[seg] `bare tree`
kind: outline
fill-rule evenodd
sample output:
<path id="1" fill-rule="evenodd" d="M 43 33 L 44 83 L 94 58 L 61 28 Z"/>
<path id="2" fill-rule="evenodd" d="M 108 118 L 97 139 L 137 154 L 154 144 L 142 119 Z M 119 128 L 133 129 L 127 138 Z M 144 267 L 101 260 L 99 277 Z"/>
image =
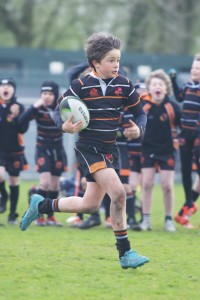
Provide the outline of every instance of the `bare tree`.
<path id="1" fill-rule="evenodd" d="M 0 17 L 6 29 L 12 32 L 16 42 L 16 46 L 31 46 L 32 43 L 34 38 L 33 23 L 33 9 L 35 5 L 36 1 L 37 0 L 29 0 L 23 1 L 23 5 L 18 5 L 17 7 L 13 5 L 12 1 L 8 0 L 1 0 L 0 5 Z"/>
<path id="2" fill-rule="evenodd" d="M 75 50 L 82 49 L 86 37 L 95 31 L 108 31 L 120 37 L 124 46 L 124 50 L 135 52 L 180 53 L 192 53 L 198 42 L 200 21 L 198 17 L 200 10 L 197 0 L 123 0 L 28 0 L 0 0 L 0 28 L 1 30 L 0 43 L 6 46 L 8 42 L 14 46 Z"/>

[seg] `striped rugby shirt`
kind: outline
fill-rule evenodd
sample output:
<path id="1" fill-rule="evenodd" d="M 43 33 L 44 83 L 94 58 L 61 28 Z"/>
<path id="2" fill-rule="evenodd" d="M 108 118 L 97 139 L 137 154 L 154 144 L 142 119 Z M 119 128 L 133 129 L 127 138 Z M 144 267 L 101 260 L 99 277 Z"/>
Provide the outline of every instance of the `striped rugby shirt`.
<path id="1" fill-rule="evenodd" d="M 55 149 L 63 146 L 63 138 L 62 134 L 55 124 L 53 118 L 53 110 L 49 108 L 47 108 L 43 106 L 37 109 L 32 105 L 23 113 L 23 114 L 20 118 L 20 122 L 24 124 L 25 124 L 34 119 L 36 120 L 37 130 L 37 140 L 36 144 L 43 147 L 47 148 L 51 147 Z"/>
<path id="2" fill-rule="evenodd" d="M 179 102 L 183 102 L 182 112 L 181 125 L 182 128 L 187 131 L 196 130 L 199 121 L 200 107 L 200 83 L 192 81 L 185 84 L 184 85 L 182 89 L 179 89 L 177 85 L 175 80 L 172 81 L 175 96 L 176 98 Z"/>
<path id="3" fill-rule="evenodd" d="M 129 79 L 119 75 L 111 79 L 107 85 L 104 80 L 103 80 L 97 76 L 97 75 L 94 71 L 80 79 L 74 80 L 70 87 L 58 101 L 59 103 L 64 97 L 72 95 L 79 97 L 88 107 L 90 114 L 90 122 L 87 128 L 79 133 L 79 143 L 90 145 L 112 145 L 116 143 L 117 132 L 119 127 L 120 113 L 123 106 L 127 107 L 134 116 L 137 124 L 143 131 L 146 124 L 146 115 L 143 110 L 139 97 L 135 89 Z M 61 120 L 59 114 L 59 107 L 57 106 L 54 116 L 55 122 L 60 129 L 63 123 Z"/>
<path id="4" fill-rule="evenodd" d="M 142 148 L 141 138 L 133 139 L 129 141 L 127 140 L 123 134 L 123 131 L 130 126 L 129 120 L 131 119 L 132 120 L 135 122 L 133 115 L 126 110 L 125 109 L 122 113 L 121 111 L 121 123 L 120 121 L 121 126 L 118 132 L 117 141 L 117 143 L 118 145 L 123 144 L 127 144 L 129 154 L 133 156 L 140 156 L 141 154 L 141 146 Z"/>

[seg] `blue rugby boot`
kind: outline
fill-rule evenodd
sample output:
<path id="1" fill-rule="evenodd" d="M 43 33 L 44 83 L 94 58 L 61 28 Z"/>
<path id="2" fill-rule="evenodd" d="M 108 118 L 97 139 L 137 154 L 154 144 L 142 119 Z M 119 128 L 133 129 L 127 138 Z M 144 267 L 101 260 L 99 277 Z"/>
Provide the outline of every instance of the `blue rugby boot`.
<path id="1" fill-rule="evenodd" d="M 44 199 L 45 198 L 38 194 L 33 194 L 30 199 L 30 202 L 29 207 L 23 216 L 20 224 L 20 228 L 23 232 L 24 231 L 28 228 L 32 221 L 36 219 L 41 218 L 42 214 L 38 211 L 38 207 L 39 203 L 43 201 Z"/>
<path id="2" fill-rule="evenodd" d="M 122 268 L 125 269 L 131 268 L 136 269 L 136 268 L 141 266 L 149 262 L 149 259 L 147 257 L 137 254 L 137 252 L 130 250 L 128 251 L 126 251 L 122 257 L 120 257 L 119 261 Z"/>

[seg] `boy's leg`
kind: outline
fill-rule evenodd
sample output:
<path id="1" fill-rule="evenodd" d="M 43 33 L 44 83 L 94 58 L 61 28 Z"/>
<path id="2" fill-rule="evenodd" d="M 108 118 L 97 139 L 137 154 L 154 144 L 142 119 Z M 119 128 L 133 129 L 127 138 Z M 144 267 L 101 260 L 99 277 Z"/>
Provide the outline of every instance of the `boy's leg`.
<path id="1" fill-rule="evenodd" d="M 104 189 L 105 189 L 111 200 L 110 213 L 113 230 L 116 238 L 116 243 L 117 249 L 119 253 L 119 260 L 122 268 L 126 269 L 129 268 L 136 268 L 150 261 L 147 257 L 139 255 L 136 252 L 131 250 L 130 243 L 128 239 L 127 231 L 126 214 L 126 194 L 123 186 L 116 172 L 113 169 L 109 168 L 107 169 L 99 170 L 93 175 L 97 183 Z"/>
<path id="2" fill-rule="evenodd" d="M 10 188 L 10 213 L 8 217 L 8 223 L 13 224 L 17 224 L 16 217 L 17 219 L 18 215 L 16 212 L 19 196 L 19 185 L 15 185 L 17 186 L 9 186 Z"/>
<path id="3" fill-rule="evenodd" d="M 172 218 L 172 214 L 174 203 L 174 171 L 172 170 L 160 170 L 161 181 L 161 185 L 163 192 L 164 199 L 165 213 L 165 230 L 171 232 L 177 231 L 173 223 Z"/>
<path id="4" fill-rule="evenodd" d="M 30 205 L 28 209 L 25 213 L 22 219 L 20 226 L 21 230 L 25 230 L 28 228 L 32 221 L 38 218 L 43 214 L 48 214 L 53 211 L 58 212 L 68 212 L 75 213 L 73 212 L 82 213 L 93 213 L 98 210 L 101 202 L 104 195 L 104 191 L 102 189 L 97 183 L 93 182 L 88 182 L 86 191 L 83 198 L 82 197 L 74 196 L 63 198 L 57 199 L 53 199 L 45 198 L 41 196 L 36 194 L 32 196 L 30 201 Z"/>
<path id="5" fill-rule="evenodd" d="M 16 176 L 12 175 L 9 175 L 9 179 L 10 197 L 10 212 L 8 218 L 8 223 L 13 224 L 17 224 L 17 220 L 18 214 L 16 213 L 19 197 L 19 185 L 20 181 L 19 176 L 16 172 Z"/>
<path id="6" fill-rule="evenodd" d="M 151 225 L 150 218 L 152 199 L 152 190 L 154 185 L 155 169 L 153 168 L 142 168 L 142 194 L 141 198 L 142 206 L 142 221 L 140 225 L 142 230 L 144 231 L 151 230 Z"/>
<path id="7" fill-rule="evenodd" d="M 0 213 L 2 213 L 6 211 L 6 206 L 8 198 L 8 194 L 6 190 L 5 183 L 5 168 L 4 166 L 0 166 Z"/>
<path id="8" fill-rule="evenodd" d="M 148 258 L 139 255 L 130 249 L 130 244 L 127 237 L 126 220 L 125 192 L 117 175 L 113 169 L 104 169 L 96 172 L 94 175 L 96 182 L 88 182 L 86 191 L 83 198 L 74 196 L 60 199 L 45 199 L 37 194 L 32 196 L 29 208 L 24 215 L 21 222 L 20 227 L 22 231 L 26 230 L 34 219 L 40 217 L 42 213 L 49 213 L 51 210 L 63 212 L 75 212 L 92 213 L 98 210 L 101 202 L 106 191 L 111 196 L 111 218 L 113 227 L 117 241 L 117 247 L 120 257 L 120 263 L 123 268 L 136 268 L 148 262 Z"/>

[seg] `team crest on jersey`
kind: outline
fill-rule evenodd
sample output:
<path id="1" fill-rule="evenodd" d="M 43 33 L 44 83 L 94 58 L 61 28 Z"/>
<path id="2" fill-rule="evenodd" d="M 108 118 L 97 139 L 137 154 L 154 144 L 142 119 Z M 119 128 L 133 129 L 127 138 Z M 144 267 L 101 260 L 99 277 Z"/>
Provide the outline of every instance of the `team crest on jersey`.
<path id="1" fill-rule="evenodd" d="M 168 115 L 165 113 L 163 113 L 160 117 L 160 121 L 164 122 L 165 121 L 168 119 Z"/>
<path id="2" fill-rule="evenodd" d="M 114 159 L 113 160 L 113 155 L 111 154 L 105 154 L 104 156 L 106 160 L 110 162 L 111 163 L 113 163 Z"/>
<path id="3" fill-rule="evenodd" d="M 200 142 L 199 138 L 196 138 L 194 142 L 194 145 L 195 147 L 199 147 L 200 143 Z"/>
<path id="4" fill-rule="evenodd" d="M 7 122 L 12 122 L 14 118 L 15 117 L 11 114 L 8 114 L 7 117 Z"/>
<path id="5" fill-rule="evenodd" d="M 41 166 L 45 164 L 45 158 L 44 157 L 40 157 L 37 161 L 38 165 Z"/>
<path id="6" fill-rule="evenodd" d="M 179 137 L 179 145 L 181 146 L 185 145 L 185 139 L 181 137 L 180 139 Z"/>
<path id="7" fill-rule="evenodd" d="M 95 97 L 99 96 L 98 93 L 97 89 L 96 88 L 92 88 L 90 91 L 90 95 L 91 97 Z"/>
<path id="8" fill-rule="evenodd" d="M 20 165 L 20 161 L 15 161 L 14 163 L 14 167 L 15 169 L 19 169 Z"/>
<path id="9" fill-rule="evenodd" d="M 175 163 L 174 164 L 174 159 L 171 158 L 167 160 L 167 165 L 170 167 L 174 167 Z"/>
<path id="10" fill-rule="evenodd" d="M 61 169 L 62 167 L 62 162 L 61 161 L 57 161 L 56 164 L 56 169 Z"/>
<path id="11" fill-rule="evenodd" d="M 115 95 L 119 96 L 122 95 L 122 88 L 121 87 L 117 87 L 119 88 L 115 89 L 115 92 L 114 90 Z"/>

